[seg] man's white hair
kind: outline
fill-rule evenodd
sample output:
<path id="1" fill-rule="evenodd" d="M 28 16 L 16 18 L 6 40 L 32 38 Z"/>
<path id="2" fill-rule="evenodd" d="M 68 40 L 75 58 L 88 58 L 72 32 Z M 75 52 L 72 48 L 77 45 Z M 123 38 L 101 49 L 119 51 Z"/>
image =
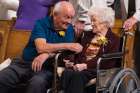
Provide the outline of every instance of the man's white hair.
<path id="1" fill-rule="evenodd" d="M 73 6 L 70 2 L 66 1 L 61 1 L 57 3 L 56 3 L 53 10 L 53 13 L 59 13 L 60 12 L 62 8 L 64 8 L 65 5 L 69 5 Z"/>
<path id="2" fill-rule="evenodd" d="M 107 22 L 107 23 L 109 27 L 113 27 L 114 25 L 115 17 L 115 13 L 113 9 L 109 7 L 91 7 L 88 12 L 88 14 L 90 17 L 95 16 L 96 16 L 103 22 Z"/>

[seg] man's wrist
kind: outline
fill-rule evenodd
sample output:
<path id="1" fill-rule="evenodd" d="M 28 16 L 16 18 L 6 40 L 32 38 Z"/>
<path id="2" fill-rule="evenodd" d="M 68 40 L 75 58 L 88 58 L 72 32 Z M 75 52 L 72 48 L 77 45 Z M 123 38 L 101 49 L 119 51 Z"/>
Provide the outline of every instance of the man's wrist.
<path id="1" fill-rule="evenodd" d="M 64 45 L 64 49 L 68 49 L 69 51 L 70 47 L 68 43 L 67 43 L 65 44 Z"/>
<path id="2" fill-rule="evenodd" d="M 40 55 L 44 54 L 50 58 L 55 56 L 55 53 L 44 52 L 39 54 Z"/>

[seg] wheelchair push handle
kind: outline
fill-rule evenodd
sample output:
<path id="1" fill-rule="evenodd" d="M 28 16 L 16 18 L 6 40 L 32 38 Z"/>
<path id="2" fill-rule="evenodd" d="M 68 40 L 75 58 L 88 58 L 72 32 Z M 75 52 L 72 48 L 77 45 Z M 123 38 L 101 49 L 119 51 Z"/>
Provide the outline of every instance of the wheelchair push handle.
<path id="1" fill-rule="evenodd" d="M 133 32 L 127 31 L 123 29 L 125 28 L 121 28 L 121 37 L 128 36 L 135 36 Z"/>
<path id="2" fill-rule="evenodd" d="M 128 53 L 127 49 L 125 52 L 118 52 L 112 53 L 104 54 L 101 56 L 102 60 L 105 59 L 110 59 L 119 58 L 123 57 L 126 53 Z"/>

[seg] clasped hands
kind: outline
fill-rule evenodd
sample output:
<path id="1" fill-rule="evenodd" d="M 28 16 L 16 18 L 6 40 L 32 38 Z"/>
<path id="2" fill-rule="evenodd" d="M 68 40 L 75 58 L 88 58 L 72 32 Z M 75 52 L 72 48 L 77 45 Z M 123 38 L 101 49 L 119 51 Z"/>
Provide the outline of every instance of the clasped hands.
<path id="1" fill-rule="evenodd" d="M 69 61 L 71 60 L 62 60 L 65 62 L 65 66 L 66 68 L 70 68 L 76 71 L 82 71 L 86 69 L 87 69 L 87 64 L 83 63 L 79 64 L 75 64 L 72 62 Z"/>

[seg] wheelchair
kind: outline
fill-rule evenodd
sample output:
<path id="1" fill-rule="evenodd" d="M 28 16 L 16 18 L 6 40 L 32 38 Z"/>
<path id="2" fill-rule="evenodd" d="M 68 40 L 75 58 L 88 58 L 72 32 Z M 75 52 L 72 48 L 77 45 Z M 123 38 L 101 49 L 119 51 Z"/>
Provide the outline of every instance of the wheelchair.
<path id="1" fill-rule="evenodd" d="M 132 35 L 134 33 L 122 31 L 123 32 L 122 34 L 123 42 L 122 46 L 122 50 L 123 51 L 109 54 L 104 54 L 98 59 L 97 64 L 97 77 L 89 81 L 86 87 L 90 86 L 94 84 L 96 85 L 96 93 L 140 93 L 140 82 L 138 77 L 133 69 L 129 68 L 125 68 L 124 66 L 124 62 L 122 60 L 121 64 L 121 67 L 119 67 L 108 69 L 100 69 L 100 65 L 103 60 L 114 59 L 119 59 L 123 60 L 125 55 L 128 51 L 127 52 L 125 48 L 126 46 L 126 40 L 128 35 Z M 48 89 L 47 93 L 64 93 L 64 92 L 59 90 L 58 87 L 58 79 L 61 75 L 61 74 L 64 70 L 64 68 L 59 68 L 58 65 L 58 60 L 61 53 L 57 53 L 55 57 L 54 70 L 54 76 L 53 87 L 49 89 Z"/>

